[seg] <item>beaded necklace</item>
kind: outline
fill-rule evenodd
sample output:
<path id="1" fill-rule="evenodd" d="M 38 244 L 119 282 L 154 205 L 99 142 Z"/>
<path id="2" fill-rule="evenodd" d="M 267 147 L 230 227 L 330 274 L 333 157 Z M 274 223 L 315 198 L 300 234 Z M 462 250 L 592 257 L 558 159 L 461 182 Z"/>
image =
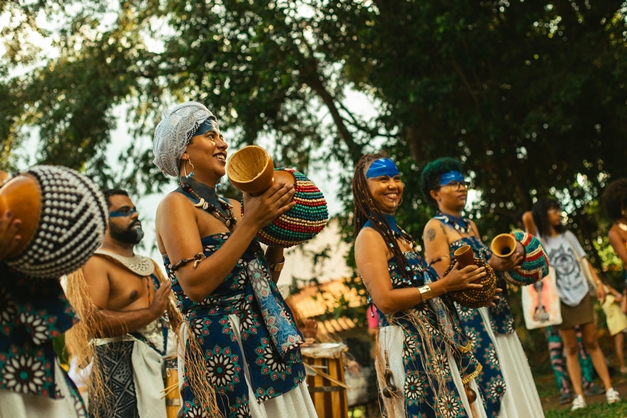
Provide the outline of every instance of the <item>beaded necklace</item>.
<path id="1" fill-rule="evenodd" d="M 179 184 L 182 190 L 192 195 L 192 196 L 199 201 L 194 206 L 211 214 L 217 219 L 224 223 L 229 228 L 235 225 L 237 221 L 234 215 L 233 208 L 231 204 L 223 198 L 216 195 L 215 193 L 215 189 L 211 188 L 188 177 L 181 178 Z M 200 193 L 206 195 L 207 199 L 199 195 L 192 187 L 192 183 L 196 183 L 196 186 L 200 185 L 202 187 L 197 187 Z M 220 205 L 220 207 L 210 201 L 212 200 Z"/>
<path id="2" fill-rule="evenodd" d="M 460 217 L 458 218 L 452 215 L 445 214 L 439 210 L 434 218 L 447 224 L 450 225 L 457 231 L 461 234 L 466 234 L 472 232 L 472 227 L 469 220 L 465 218 Z"/>

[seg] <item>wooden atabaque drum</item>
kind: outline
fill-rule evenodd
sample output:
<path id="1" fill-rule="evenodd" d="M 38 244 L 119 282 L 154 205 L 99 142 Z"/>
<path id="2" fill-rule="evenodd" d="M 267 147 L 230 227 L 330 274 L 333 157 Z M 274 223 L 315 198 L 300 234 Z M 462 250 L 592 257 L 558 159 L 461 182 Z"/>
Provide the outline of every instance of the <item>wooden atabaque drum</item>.
<path id="1" fill-rule="evenodd" d="M 321 343 L 301 347 L 302 355 L 306 370 L 308 389 L 311 396 L 317 413 L 320 418 L 348 418 L 347 387 L 345 383 L 343 353 L 349 349 L 342 343 Z"/>

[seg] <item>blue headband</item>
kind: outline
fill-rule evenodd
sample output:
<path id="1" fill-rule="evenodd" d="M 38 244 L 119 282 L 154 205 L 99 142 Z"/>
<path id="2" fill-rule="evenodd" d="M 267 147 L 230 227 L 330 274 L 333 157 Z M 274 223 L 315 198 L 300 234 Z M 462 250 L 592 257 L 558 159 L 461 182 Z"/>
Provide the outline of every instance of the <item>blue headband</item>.
<path id="1" fill-rule="evenodd" d="M 440 186 L 444 186 L 448 185 L 451 181 L 461 182 L 465 181 L 463 176 L 459 171 L 453 170 L 448 172 L 441 175 L 440 178 Z"/>
<path id="2" fill-rule="evenodd" d="M 131 208 L 127 211 L 122 212 L 116 211 L 111 211 L 110 210 L 109 215 L 111 218 L 120 217 L 128 217 L 135 213 L 137 213 L 137 209 L 135 208 Z"/>
<path id="3" fill-rule="evenodd" d="M 381 158 L 374 161 L 370 166 L 366 174 L 366 179 L 386 176 L 393 177 L 400 174 L 396 166 L 393 161 L 387 158 Z"/>
<path id="4" fill-rule="evenodd" d="M 210 117 L 204 120 L 202 124 L 198 127 L 197 131 L 195 132 L 193 136 L 196 136 L 201 135 L 209 131 L 212 131 L 219 132 L 217 121 L 215 117 Z"/>

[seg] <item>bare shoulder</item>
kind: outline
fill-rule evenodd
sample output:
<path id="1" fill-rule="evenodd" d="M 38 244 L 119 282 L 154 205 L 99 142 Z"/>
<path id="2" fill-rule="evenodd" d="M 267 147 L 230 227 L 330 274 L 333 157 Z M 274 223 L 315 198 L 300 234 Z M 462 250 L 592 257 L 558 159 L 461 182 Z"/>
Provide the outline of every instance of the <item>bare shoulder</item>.
<path id="1" fill-rule="evenodd" d="M 188 218 L 188 216 L 181 216 L 181 214 L 190 215 L 195 218 L 194 206 L 186 196 L 181 193 L 173 191 L 167 194 L 160 202 L 157 208 L 156 215 L 156 221 L 159 225 L 160 220 L 167 219 L 176 214 L 177 219 Z"/>
<path id="2" fill-rule="evenodd" d="M 107 278 L 110 272 L 111 268 L 111 263 L 105 258 L 96 254 L 94 254 L 85 264 L 82 269 L 86 280 L 98 280 L 102 278 Z"/>
<path id="3" fill-rule="evenodd" d="M 476 224 L 473 220 L 468 219 L 469 222 L 472 228 L 479 237 L 480 235 L 480 234 Z"/>
<path id="4" fill-rule="evenodd" d="M 426 242 L 430 242 L 436 239 L 440 235 L 444 235 L 442 236 L 448 237 L 448 227 L 442 222 L 432 217 L 426 224 L 423 231 L 423 240 Z"/>
<path id="5" fill-rule="evenodd" d="M 355 246 L 358 247 L 367 246 L 365 247 L 374 246 L 381 246 L 385 247 L 385 243 L 383 238 L 379 232 L 374 229 L 369 227 L 366 227 L 361 229 L 355 241 Z"/>
<path id="6" fill-rule="evenodd" d="M 442 230 L 444 225 L 443 223 L 438 220 L 434 218 L 431 218 L 425 225 L 423 232 L 424 235 L 427 236 L 430 230 L 434 230 L 434 234 Z"/>

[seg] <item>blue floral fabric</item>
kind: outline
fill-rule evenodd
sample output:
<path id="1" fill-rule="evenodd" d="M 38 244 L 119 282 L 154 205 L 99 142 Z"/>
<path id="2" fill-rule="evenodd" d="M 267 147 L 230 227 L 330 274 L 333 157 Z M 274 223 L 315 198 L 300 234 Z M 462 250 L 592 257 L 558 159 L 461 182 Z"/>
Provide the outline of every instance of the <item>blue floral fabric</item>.
<path id="1" fill-rule="evenodd" d="M 406 417 L 453 418 L 467 417 L 461 397 L 452 379 L 447 347 L 451 350 L 458 369 L 464 382 L 472 380 L 481 370 L 481 366 L 473 356 L 471 352 L 470 342 L 463 333 L 460 322 L 451 299 L 446 295 L 416 305 L 412 310 L 399 312 L 387 317 L 377 308 L 381 328 L 390 325 L 390 321 L 403 328 L 404 339 L 403 354 L 403 363 L 405 371 L 405 379 L 404 390 Z M 413 280 L 408 280 L 400 271 L 395 259 L 388 260 L 388 269 L 393 288 L 401 288 L 418 287 L 437 279 L 437 274 L 418 253 L 412 251 L 404 254 L 412 270 Z M 447 315 L 447 321 L 452 329 L 454 336 L 452 341 L 449 332 L 443 328 L 442 314 Z M 444 380 L 445 388 L 437 387 L 437 381 L 428 377 L 436 375 Z M 418 321 L 409 319 L 409 313 L 420 317 Z M 430 341 L 425 340 L 424 335 L 432 336 Z M 420 333 L 417 325 L 423 327 Z M 438 301 L 434 306 L 433 301 Z"/>
<path id="2" fill-rule="evenodd" d="M 487 326 L 491 326 L 495 334 L 510 334 L 515 332 L 514 321 L 510 310 L 506 282 L 500 272 L 495 272 L 497 276 L 497 286 L 503 290 L 499 297 L 495 307 L 488 307 L 490 325 L 486 324 L 483 320 L 478 309 L 468 308 L 455 303 L 466 334 L 472 341 L 473 352 L 475 356 L 483 365 L 483 370 L 478 379 L 478 384 L 485 404 L 488 417 L 497 417 L 499 413 L 506 386 L 498 359 L 496 348 L 487 331 Z M 475 256 L 487 262 L 492 256 L 491 252 L 476 236 L 462 238 L 450 244 L 450 255 L 453 260 L 455 250 L 464 245 L 470 245 L 474 252 Z"/>
<path id="3" fill-rule="evenodd" d="M 211 385 L 215 388 L 218 406 L 225 417 L 250 417 L 249 401 L 261 402 L 281 395 L 293 389 L 305 379 L 305 373 L 300 350 L 296 347 L 281 354 L 281 348 L 275 345 L 271 333 L 278 331 L 265 325 L 261 310 L 268 306 L 267 301 L 258 301 L 252 283 L 259 283 L 257 275 L 265 275 L 269 286 L 264 293 L 265 298 L 274 298 L 274 308 L 272 314 L 293 325 L 293 316 L 269 275 L 269 267 L 259 243 L 254 239 L 232 271 L 216 289 L 199 304 L 186 297 L 166 254 L 163 260 L 177 301 L 177 305 L 188 325 L 190 334 L 186 349 L 189 350 L 190 339 L 194 338 L 202 350 Z M 189 386 L 189 382 L 184 374 L 182 412 L 184 417 L 201 417 L 203 413 Z M 229 237 L 231 233 L 220 233 L 202 238 L 203 253 L 209 257 L 220 248 Z M 244 359 L 247 365 L 255 400 L 249 399 L 244 367 Z M 228 315 L 236 315 L 239 319 L 239 329 L 234 330 Z M 243 351 L 239 347 L 237 333 L 240 337 Z"/>
<path id="4" fill-rule="evenodd" d="M 0 265 L 0 388 L 19 393 L 58 399 L 62 398 L 58 388 L 59 382 L 55 382 L 55 354 L 53 348 L 52 339 L 67 330 L 77 322 L 74 310 L 69 304 L 61 287 L 59 280 L 27 278 L 1 262 Z M 84 414 L 84 406 L 76 388 L 66 375 L 65 380 L 70 389 L 76 409 Z"/>

